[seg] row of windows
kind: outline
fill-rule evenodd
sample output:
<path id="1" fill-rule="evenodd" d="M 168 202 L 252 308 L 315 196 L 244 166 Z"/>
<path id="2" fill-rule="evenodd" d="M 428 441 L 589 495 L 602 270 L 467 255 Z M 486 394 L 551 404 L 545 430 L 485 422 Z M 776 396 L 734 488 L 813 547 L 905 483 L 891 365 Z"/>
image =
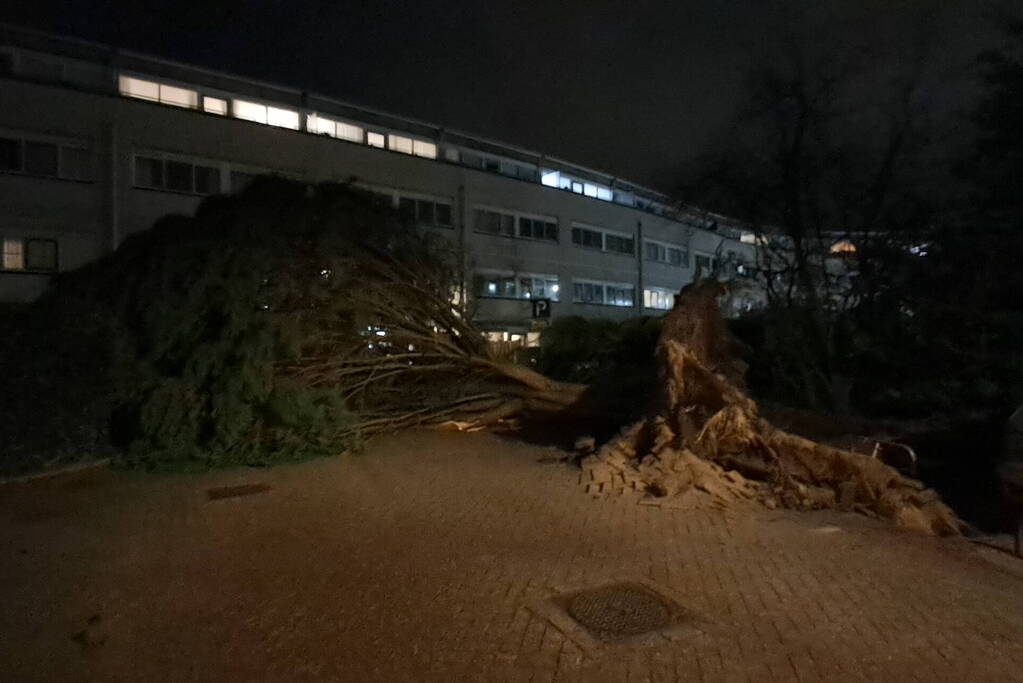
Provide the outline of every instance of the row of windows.
<path id="1" fill-rule="evenodd" d="M 449 228 L 453 227 L 453 220 L 452 207 L 450 203 L 428 199 L 405 197 L 398 197 L 398 212 L 404 219 L 415 222 L 419 225 L 431 227 Z"/>
<path id="2" fill-rule="evenodd" d="M 647 260 L 657 262 L 663 263 L 675 266 L 688 267 L 688 251 L 682 248 L 663 243 L 644 240 L 645 256 Z"/>
<path id="3" fill-rule="evenodd" d="M 558 241 L 558 224 L 555 220 L 523 216 L 489 209 L 476 208 L 474 212 L 474 228 L 477 232 L 512 237 L 550 241 Z"/>
<path id="4" fill-rule="evenodd" d="M 217 115 L 232 115 L 236 118 L 294 130 L 300 130 L 300 114 L 297 110 L 240 99 L 231 99 L 202 95 L 196 90 L 123 75 L 118 78 L 121 95 L 184 108 L 197 109 Z M 637 205 L 637 199 L 631 193 L 615 193 L 609 186 L 577 179 L 556 170 L 539 170 L 534 166 L 496 158 L 472 151 L 447 148 L 444 157 L 449 161 L 534 182 L 538 179 L 542 184 L 605 201 L 616 201 L 628 205 Z M 314 113 L 309 113 L 306 122 L 306 131 L 412 155 L 433 159 L 438 158 L 438 148 L 435 143 L 402 135 L 367 130 L 362 126 Z"/>
<path id="5" fill-rule="evenodd" d="M 509 275 L 478 273 L 474 277 L 473 291 L 479 296 L 488 297 L 524 299 L 536 299 L 545 298 L 559 302 L 560 288 L 557 276 L 547 275 L 527 274 Z"/>
<path id="6" fill-rule="evenodd" d="M 134 166 L 134 184 L 139 187 L 205 195 L 216 194 L 222 191 L 220 169 L 216 166 L 140 155 L 136 155 Z"/>
<path id="7" fill-rule="evenodd" d="M 541 174 L 540 180 L 543 185 L 571 191 L 578 194 L 607 201 L 613 201 L 613 193 L 610 187 L 574 179 L 556 170 L 544 170 Z"/>
<path id="8" fill-rule="evenodd" d="M 6 237 L 2 240 L 2 258 L 0 271 L 55 272 L 58 268 L 57 241 L 45 239 L 27 239 Z"/>
<path id="9" fill-rule="evenodd" d="M 11 172 L 75 180 L 90 180 L 92 176 L 91 171 L 91 158 L 88 150 L 83 147 L 66 145 L 43 141 L 10 137 L 0 137 L 0 171 Z"/>
<path id="10" fill-rule="evenodd" d="M 366 130 L 360 126 L 312 113 L 307 115 L 306 129 L 310 132 L 417 156 L 433 159 L 437 158 L 437 147 L 434 143 L 406 136 Z M 231 115 L 239 119 L 294 130 L 300 130 L 300 115 L 297 110 L 234 98 L 229 103 L 226 99 L 202 95 L 202 111 L 219 115 Z M 122 75 L 119 79 L 120 93 L 125 96 L 191 109 L 199 109 L 200 94 L 194 90 Z"/>
<path id="11" fill-rule="evenodd" d="M 634 299 L 635 287 L 628 284 L 610 283 L 591 281 L 574 281 L 574 301 L 578 303 L 601 304 L 615 306 L 630 307 L 634 305 Z"/>
<path id="12" fill-rule="evenodd" d="M 635 254 L 635 239 L 631 236 L 627 236 L 592 228 L 586 228 L 575 225 L 572 229 L 572 240 L 575 245 L 611 252 L 626 254 Z"/>
<path id="13" fill-rule="evenodd" d="M 554 275 L 475 273 L 473 284 L 473 290 L 477 296 L 491 298 L 532 299 L 547 298 L 553 301 L 560 301 L 559 277 Z M 634 306 L 634 287 L 628 284 L 583 280 L 574 283 L 573 302 L 628 307 Z M 643 289 L 643 304 L 646 309 L 669 310 L 673 306 L 675 291 L 657 286 Z"/>

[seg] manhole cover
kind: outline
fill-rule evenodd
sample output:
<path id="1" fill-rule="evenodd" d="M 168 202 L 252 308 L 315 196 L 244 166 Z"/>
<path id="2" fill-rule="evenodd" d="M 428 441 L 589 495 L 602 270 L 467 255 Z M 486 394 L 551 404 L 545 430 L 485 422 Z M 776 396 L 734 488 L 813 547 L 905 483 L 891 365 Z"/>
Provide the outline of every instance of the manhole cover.
<path id="1" fill-rule="evenodd" d="M 580 593 L 569 599 L 566 610 L 578 623 L 591 630 L 607 636 L 625 636 L 636 635 L 663 628 L 671 622 L 671 611 L 667 604 L 649 591 L 636 586 L 626 585 L 614 585 Z"/>

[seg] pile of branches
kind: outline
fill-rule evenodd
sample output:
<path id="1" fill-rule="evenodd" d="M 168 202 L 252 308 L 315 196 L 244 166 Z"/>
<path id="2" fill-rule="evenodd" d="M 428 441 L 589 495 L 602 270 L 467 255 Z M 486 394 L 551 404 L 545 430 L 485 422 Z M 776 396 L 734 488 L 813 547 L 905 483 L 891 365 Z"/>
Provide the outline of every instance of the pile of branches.
<path id="1" fill-rule="evenodd" d="M 768 506 L 801 509 L 840 508 L 890 519 L 899 525 L 939 535 L 958 534 L 961 523 L 935 493 L 875 458 L 827 446 L 781 431 L 759 416 L 756 404 L 742 389 L 744 366 L 730 355 L 727 334 L 715 303 L 724 286 L 714 281 L 705 281 L 685 287 L 666 316 L 657 348 L 661 397 L 655 414 L 632 425 L 583 462 L 583 481 L 588 490 L 598 495 L 631 492 L 665 498 L 678 506 L 726 506 L 742 501 L 758 501 Z"/>

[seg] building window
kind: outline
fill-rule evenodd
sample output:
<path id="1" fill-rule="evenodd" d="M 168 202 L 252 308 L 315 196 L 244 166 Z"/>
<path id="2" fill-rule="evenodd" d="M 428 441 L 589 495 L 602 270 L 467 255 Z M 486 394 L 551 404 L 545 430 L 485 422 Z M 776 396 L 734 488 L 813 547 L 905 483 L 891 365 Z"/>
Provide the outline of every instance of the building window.
<path id="1" fill-rule="evenodd" d="M 625 254 L 633 255 L 635 248 L 635 242 L 634 238 L 609 233 L 605 235 L 605 250 Z"/>
<path id="2" fill-rule="evenodd" d="M 514 237 L 546 241 L 558 241 L 558 225 L 556 220 L 548 218 L 541 218 L 508 213 L 487 209 L 477 208 L 474 213 L 475 219 L 474 228 L 477 232 Z"/>
<path id="3" fill-rule="evenodd" d="M 90 152 L 84 148 L 59 144 L 50 142 L 12 138 L 0 138 L 0 171 L 7 171 L 32 175 L 75 180 L 91 180 Z"/>
<path id="4" fill-rule="evenodd" d="M 473 288 L 477 296 L 489 298 L 534 299 L 548 299 L 558 302 L 560 290 L 558 275 L 528 274 L 504 274 L 476 273 L 474 277 L 474 284 Z"/>
<path id="5" fill-rule="evenodd" d="M 267 109 L 265 105 L 247 101 L 234 99 L 232 103 L 232 113 L 235 118 L 266 124 L 267 122 Z"/>
<path id="6" fill-rule="evenodd" d="M 413 140 L 413 154 L 421 157 L 433 159 L 437 158 L 437 146 L 433 143 L 420 140 Z"/>
<path id="7" fill-rule="evenodd" d="M 124 76 L 120 76 L 119 81 L 120 93 L 125 96 L 152 101 L 185 108 L 198 108 L 198 95 L 196 91 L 166 84 Z"/>
<path id="8" fill-rule="evenodd" d="M 300 129 L 299 116 L 298 111 L 277 107 L 267 106 L 267 124 L 273 126 L 296 130 Z"/>
<path id="9" fill-rule="evenodd" d="M 715 271 L 718 263 L 717 259 L 705 254 L 695 254 L 694 259 L 694 267 L 703 274 L 709 274 Z"/>
<path id="10" fill-rule="evenodd" d="M 674 292 L 666 289 L 653 287 L 655 288 L 644 288 L 644 307 L 649 309 L 668 310 L 672 308 L 674 301 Z"/>
<path id="11" fill-rule="evenodd" d="M 27 270 L 36 271 L 56 271 L 58 267 L 57 252 L 57 242 L 53 240 L 39 239 L 29 239 L 25 241 L 25 266 Z"/>
<path id="12" fill-rule="evenodd" d="M 48 272 L 56 271 L 58 267 L 57 252 L 57 241 L 45 239 L 33 239 L 3 238 L 2 270 L 15 271 Z"/>
<path id="13" fill-rule="evenodd" d="M 573 283 L 574 302 L 578 303 L 599 304 L 623 307 L 630 307 L 634 305 L 634 295 L 635 289 L 633 285 L 627 284 L 598 282 L 594 281 L 577 281 Z"/>
<path id="14" fill-rule="evenodd" d="M 478 232 L 512 237 L 516 236 L 515 221 L 515 216 L 490 210 L 482 209 L 477 208 L 474 213 L 475 217 L 474 229 Z"/>
<path id="15" fill-rule="evenodd" d="M 220 193 L 220 169 L 212 165 L 173 160 L 137 155 L 135 159 L 134 183 L 138 187 L 204 195 Z"/>
<path id="16" fill-rule="evenodd" d="M 3 241 L 3 270 L 25 270 L 23 241 L 19 239 L 4 238 Z"/>
<path id="17" fill-rule="evenodd" d="M 412 154 L 413 146 L 413 142 L 411 138 L 390 134 L 388 136 L 388 148 L 391 150 L 407 154 Z"/>
<path id="18" fill-rule="evenodd" d="M 414 222 L 421 226 L 448 228 L 452 228 L 452 208 L 450 203 L 431 200 L 406 197 L 399 197 L 398 206 L 399 213 L 403 219 Z"/>
<path id="19" fill-rule="evenodd" d="M 354 142 L 363 143 L 364 132 L 361 127 L 329 118 L 318 114 L 309 114 L 307 118 L 307 131 Z"/>
<path id="20" fill-rule="evenodd" d="M 519 217 L 519 237 L 542 240 L 554 241 L 558 241 L 558 227 L 556 222 L 533 218 Z"/>
<path id="21" fill-rule="evenodd" d="M 372 147 L 385 148 L 385 138 L 384 134 L 375 132 L 368 132 L 366 139 L 367 144 Z"/>
<path id="22" fill-rule="evenodd" d="M 203 109 L 205 112 L 219 115 L 227 115 L 228 111 L 228 105 L 227 100 L 219 98 L 207 96 L 203 98 Z"/>
<path id="23" fill-rule="evenodd" d="M 587 227 L 575 226 L 572 229 L 572 242 L 578 246 L 625 254 L 634 254 L 635 246 L 635 241 L 634 237 Z"/>
<path id="24" fill-rule="evenodd" d="M 645 258 L 649 261 L 659 262 L 675 266 L 687 267 L 688 263 L 688 252 L 682 248 L 664 243 L 644 240 Z"/>
<path id="25" fill-rule="evenodd" d="M 24 172 L 33 175 L 58 176 L 58 148 L 56 144 L 42 142 L 24 141 Z"/>

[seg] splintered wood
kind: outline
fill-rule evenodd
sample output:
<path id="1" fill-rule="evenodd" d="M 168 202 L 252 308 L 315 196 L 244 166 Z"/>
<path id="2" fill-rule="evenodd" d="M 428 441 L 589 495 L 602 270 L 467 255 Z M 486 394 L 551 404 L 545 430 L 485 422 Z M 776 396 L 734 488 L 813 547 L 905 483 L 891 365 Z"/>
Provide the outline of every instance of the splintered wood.
<path id="1" fill-rule="evenodd" d="M 714 281 L 684 287 L 667 317 L 657 349 L 662 398 L 657 413 L 627 428 L 598 451 L 583 460 L 581 482 L 593 495 L 636 495 L 662 498 L 671 507 L 726 507 L 753 502 L 772 507 L 803 509 L 837 508 L 890 519 L 901 526 L 939 535 L 958 534 L 961 523 L 935 493 L 875 458 L 831 447 L 776 429 L 758 414 L 757 404 L 741 389 L 744 366 L 731 355 L 726 331 L 715 302 L 723 287 Z"/>

